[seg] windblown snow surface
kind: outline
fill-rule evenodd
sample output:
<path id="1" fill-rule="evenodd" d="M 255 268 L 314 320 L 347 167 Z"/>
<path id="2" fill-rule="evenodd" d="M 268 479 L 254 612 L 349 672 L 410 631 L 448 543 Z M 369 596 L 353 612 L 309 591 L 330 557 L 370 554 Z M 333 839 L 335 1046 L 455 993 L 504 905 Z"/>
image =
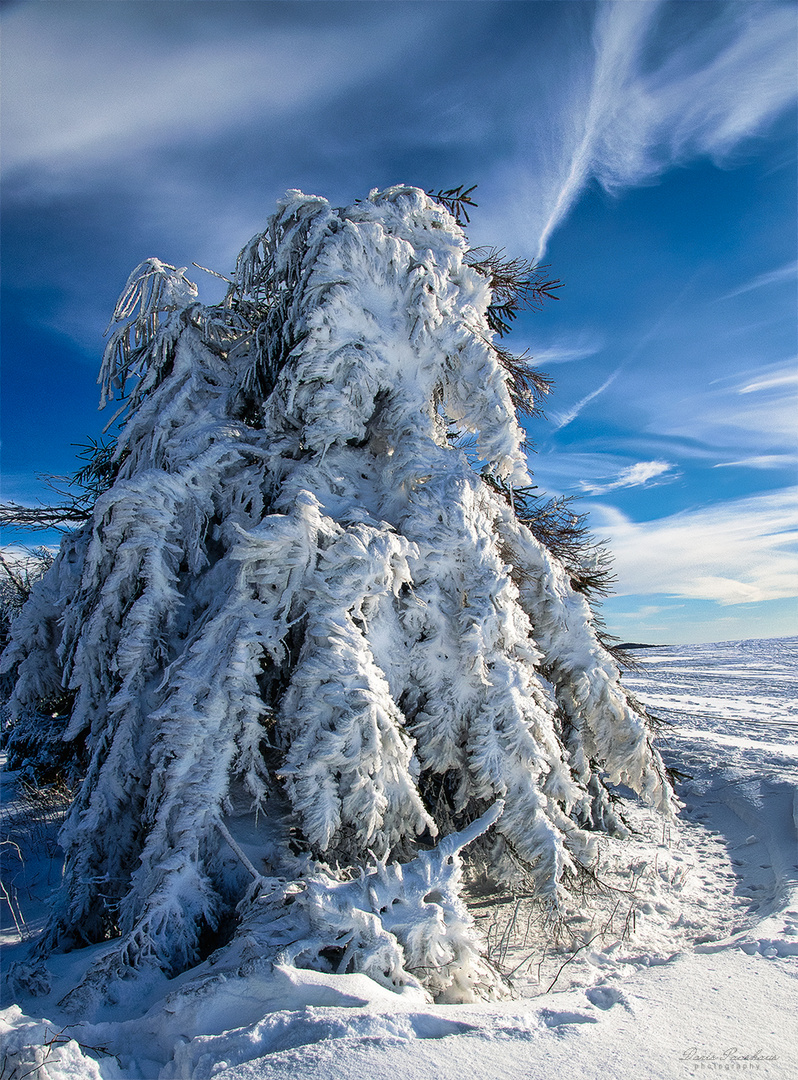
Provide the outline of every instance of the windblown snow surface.
<path id="1" fill-rule="evenodd" d="M 748 1072 L 762 1078 L 798 1076 L 798 637 L 638 650 L 641 670 L 625 675 L 626 686 L 661 720 L 665 761 L 678 772 L 679 820 L 666 822 L 631 798 L 623 812 L 633 831 L 631 840 L 603 839 L 597 875 L 556 918 L 525 898 L 471 895 L 470 902 L 492 960 L 510 977 L 517 994 L 512 1000 L 474 1005 L 431 1005 L 417 990 L 395 995 L 360 975 L 326 975 L 279 967 L 271 977 L 220 983 L 194 997 L 174 993 L 195 972 L 136 991 L 82 1024 L 65 1015 L 57 1004 L 106 945 L 51 958 L 52 990 L 48 996 L 20 996 L 0 1014 L 5 1052 L 1 1080 L 85 1078 L 111 1080 L 264 1080 L 290 1076 L 298 1080 L 508 1078 L 665 1078 Z M 45 899 L 60 877 L 54 840 L 59 808 L 28 800 L 7 777 L 3 856 L 5 888 L 3 941 L 8 965 L 23 955 L 43 925 Z"/>

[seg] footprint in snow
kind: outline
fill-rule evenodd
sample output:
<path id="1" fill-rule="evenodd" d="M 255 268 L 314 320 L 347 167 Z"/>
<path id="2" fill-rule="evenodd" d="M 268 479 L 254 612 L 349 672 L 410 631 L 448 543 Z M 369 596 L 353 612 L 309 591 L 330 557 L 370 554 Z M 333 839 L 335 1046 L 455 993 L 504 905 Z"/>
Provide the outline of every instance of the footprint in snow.
<path id="1" fill-rule="evenodd" d="M 542 1020 L 548 1028 L 553 1028 L 573 1024 L 598 1023 L 598 1019 L 590 1015 L 576 1012 L 564 1011 L 558 1011 L 547 1009 L 542 1009 L 540 1015 Z"/>
<path id="2" fill-rule="evenodd" d="M 417 1038 L 422 1039 L 439 1039 L 452 1035 L 468 1033 L 475 1030 L 474 1025 L 463 1021 L 448 1020 L 431 1014 L 410 1014 L 409 1018 L 411 1026 Z"/>
<path id="3" fill-rule="evenodd" d="M 608 1010 L 617 1004 L 622 1004 L 625 1008 L 629 1009 L 629 1004 L 624 994 L 616 988 L 611 986 L 598 986 L 585 989 L 585 994 L 589 1001 L 595 1006 L 603 1010 Z"/>

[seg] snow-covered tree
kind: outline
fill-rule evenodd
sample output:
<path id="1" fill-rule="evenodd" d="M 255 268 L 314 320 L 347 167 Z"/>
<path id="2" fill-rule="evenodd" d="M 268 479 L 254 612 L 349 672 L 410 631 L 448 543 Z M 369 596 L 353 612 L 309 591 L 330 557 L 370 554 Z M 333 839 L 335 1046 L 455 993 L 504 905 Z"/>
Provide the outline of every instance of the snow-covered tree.
<path id="1" fill-rule="evenodd" d="M 457 200 L 396 186 L 343 209 L 293 190 L 241 253 L 224 303 L 204 307 L 184 271 L 151 259 L 136 269 L 119 301 L 101 375 L 104 401 L 117 396 L 125 413 L 113 452 L 97 456 L 104 483 L 84 525 L 71 535 L 15 625 L 4 665 L 18 670 L 11 717 L 40 717 L 41 741 L 65 744 L 85 775 L 63 832 L 66 874 L 39 955 L 114 939 L 86 984 L 101 993 L 132 969 L 153 965 L 174 974 L 257 922 L 260 948 L 283 956 L 286 918 L 303 962 L 419 980 L 440 997 L 484 991 L 489 983 L 458 895 L 459 846 L 469 841 L 470 863 L 496 879 L 521 882 L 554 904 L 573 873 L 592 864 L 595 829 L 621 830 L 606 786 L 623 784 L 666 809 L 669 790 L 643 714 L 629 703 L 584 592 L 597 568 L 582 540 L 557 552 L 552 507 L 536 507 L 516 407 L 546 386 L 498 344 L 528 283 L 494 253 L 473 252 L 453 214 Z M 48 703 L 69 696 L 69 726 L 47 730 Z M 436 837 L 461 831 L 463 840 L 432 851 Z M 409 916 L 391 915 L 390 891 Z"/>

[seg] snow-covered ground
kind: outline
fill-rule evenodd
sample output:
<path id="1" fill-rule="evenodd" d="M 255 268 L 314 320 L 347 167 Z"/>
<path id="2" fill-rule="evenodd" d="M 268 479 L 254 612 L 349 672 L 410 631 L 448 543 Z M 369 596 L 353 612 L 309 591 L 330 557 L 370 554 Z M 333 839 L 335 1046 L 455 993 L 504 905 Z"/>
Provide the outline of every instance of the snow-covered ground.
<path id="1" fill-rule="evenodd" d="M 676 788 L 684 806 L 677 821 L 666 822 L 631 799 L 624 813 L 632 832 L 628 840 L 604 840 L 596 880 L 581 884 L 570 908 L 555 918 L 525 898 L 471 896 L 471 905 L 494 962 L 512 977 L 517 996 L 499 1003 L 431 1006 L 416 990 L 397 996 L 359 975 L 330 976 L 291 969 L 214 982 L 192 996 L 173 994 L 193 973 L 139 992 L 86 1023 L 64 1013 L 57 1003 L 103 946 L 55 958 L 51 994 L 34 998 L 21 993 L 0 1015 L 6 1054 L 1 1080 L 81 1078 L 259 1080 L 291 1076 L 300 1080 L 505 1078 L 669 1078 L 745 1072 L 764 1078 L 798 1074 L 798 638 L 645 649 L 634 654 L 644 667 L 624 678 L 627 685 L 661 720 L 665 760 L 681 777 Z M 57 810 L 17 799 L 6 804 L 6 843 L 2 850 L 7 902 L 3 902 L 6 967 L 23 954 L 41 926 L 46 895 L 58 879 L 53 842 Z"/>

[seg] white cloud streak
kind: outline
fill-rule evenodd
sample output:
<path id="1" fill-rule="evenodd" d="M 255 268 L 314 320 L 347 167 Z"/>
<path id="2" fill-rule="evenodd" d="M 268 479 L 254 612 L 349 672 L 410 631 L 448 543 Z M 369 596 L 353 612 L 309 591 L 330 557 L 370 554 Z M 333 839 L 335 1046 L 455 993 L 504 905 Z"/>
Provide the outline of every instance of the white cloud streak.
<path id="1" fill-rule="evenodd" d="M 658 605 L 644 605 L 634 611 L 628 612 L 617 612 L 613 614 L 613 619 L 618 621 L 623 620 L 629 620 L 643 618 L 649 618 L 654 615 L 657 615 L 665 611 L 669 611 L 674 610 L 670 607 L 665 607 Z"/>
<path id="2" fill-rule="evenodd" d="M 605 483 L 589 483 L 582 480 L 580 485 L 585 492 L 592 495 L 597 495 L 624 488 L 631 488 L 649 485 L 650 481 L 661 480 L 667 474 L 671 474 L 667 479 L 675 479 L 673 472 L 674 467 L 671 463 L 657 460 L 640 462 L 623 469 L 616 479 Z"/>
<path id="3" fill-rule="evenodd" d="M 771 366 L 758 377 L 752 379 L 750 374 L 732 386 L 709 388 L 675 400 L 670 392 L 664 399 L 658 421 L 659 429 L 669 435 L 693 437 L 698 433 L 705 444 L 717 447 L 719 457 L 734 454 L 736 460 L 743 453 L 747 459 L 794 452 L 798 435 L 798 375 L 793 361 L 787 366 L 782 362 Z"/>
<path id="4" fill-rule="evenodd" d="M 560 128 L 551 132 L 565 152 L 548 152 L 549 174 L 536 180 L 534 196 L 545 209 L 539 232 L 537 258 L 542 258 L 552 233 L 564 219 L 591 178 L 596 178 L 609 190 L 640 185 L 674 165 L 704 155 L 723 161 L 746 138 L 758 133 L 796 98 L 795 60 L 796 18 L 792 4 L 724 4 L 717 17 L 695 32 L 673 39 L 672 49 L 654 70 L 646 66 L 647 52 L 669 7 L 659 0 L 640 3 L 618 0 L 598 5 L 593 42 L 592 77 L 588 86 L 576 84 L 563 108 Z"/>
<path id="5" fill-rule="evenodd" d="M 738 467 L 752 468 L 760 470 L 779 469 L 791 467 L 798 468 L 798 453 L 793 454 L 773 454 L 757 455 L 735 461 L 717 463 L 713 468 Z"/>
<path id="6" fill-rule="evenodd" d="M 783 371 L 762 379 L 747 384 L 739 388 L 738 393 L 745 394 L 791 386 L 798 387 L 798 369 L 794 370 Z"/>
<path id="7" fill-rule="evenodd" d="M 6 104 L 3 120 L 3 173 L 30 166 L 72 166 L 82 170 L 156 146 L 207 138 L 210 133 L 236 129 L 240 122 L 258 114 L 266 124 L 295 115 L 298 111 L 352 87 L 394 64 L 431 18 L 430 13 L 405 8 L 401 19 L 378 7 L 370 19 L 319 28 L 311 17 L 290 27 L 262 25 L 242 28 L 234 17 L 220 26 L 201 23 L 158 34 L 156 19 L 141 19 L 138 4 L 19 5 L 5 19 L 3 77 Z"/>
<path id="8" fill-rule="evenodd" d="M 772 271 L 757 276 L 736 289 L 719 298 L 725 300 L 731 299 L 751 291 L 784 283 L 798 281 L 798 261 L 794 261 Z"/>
<path id="9" fill-rule="evenodd" d="M 529 347 L 536 367 L 545 367 L 568 363 L 579 360 L 588 358 L 601 352 L 604 347 L 603 341 L 596 339 L 586 335 L 576 335 L 571 339 L 563 339 L 542 348 Z M 523 351 L 522 345 L 517 351 Z"/>
<path id="10" fill-rule="evenodd" d="M 586 395 L 565 412 L 552 414 L 552 420 L 555 430 L 560 430 L 573 422 L 584 409 L 588 405 L 608 388 L 615 380 L 622 370 L 622 366 L 616 369 L 599 387 Z"/>
<path id="11" fill-rule="evenodd" d="M 722 605 L 741 604 L 798 596 L 798 486 L 719 504 L 652 521 L 635 523 L 615 509 L 601 503 L 590 512 L 593 530 L 608 538 L 618 579 L 615 591 L 618 596 L 660 594 L 682 598 L 712 600 Z"/>

